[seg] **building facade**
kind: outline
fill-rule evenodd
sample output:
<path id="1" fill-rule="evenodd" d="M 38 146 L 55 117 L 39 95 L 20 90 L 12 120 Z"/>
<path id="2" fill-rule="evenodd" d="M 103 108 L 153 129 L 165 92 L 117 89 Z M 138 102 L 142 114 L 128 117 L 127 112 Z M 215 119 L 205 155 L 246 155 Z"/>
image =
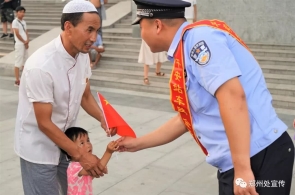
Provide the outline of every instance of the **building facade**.
<path id="1" fill-rule="evenodd" d="M 245 42 L 267 43 L 279 45 L 283 44 L 290 45 L 295 45 L 295 0 L 218 0 L 197 0 L 197 11 L 198 9 L 197 18 L 198 20 L 207 19 L 217 19 L 225 21 Z M 133 34 L 136 38 L 140 36 L 140 30 L 138 26 L 133 26 Z M 132 0 L 132 13 L 134 19 L 136 16 L 136 7 Z"/>

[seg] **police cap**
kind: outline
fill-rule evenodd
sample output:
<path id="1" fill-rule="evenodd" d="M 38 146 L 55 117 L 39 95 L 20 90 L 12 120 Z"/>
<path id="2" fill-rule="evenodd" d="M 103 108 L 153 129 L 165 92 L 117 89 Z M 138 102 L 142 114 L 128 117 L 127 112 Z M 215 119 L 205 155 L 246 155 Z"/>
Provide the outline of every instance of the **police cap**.
<path id="1" fill-rule="evenodd" d="M 191 3 L 180 0 L 133 0 L 137 6 L 137 18 L 133 21 L 132 25 L 139 24 L 141 19 L 143 18 L 147 18 L 154 19 L 152 18 L 161 19 L 169 19 L 180 18 L 184 18 L 185 14 L 185 7 L 190 7 Z"/>

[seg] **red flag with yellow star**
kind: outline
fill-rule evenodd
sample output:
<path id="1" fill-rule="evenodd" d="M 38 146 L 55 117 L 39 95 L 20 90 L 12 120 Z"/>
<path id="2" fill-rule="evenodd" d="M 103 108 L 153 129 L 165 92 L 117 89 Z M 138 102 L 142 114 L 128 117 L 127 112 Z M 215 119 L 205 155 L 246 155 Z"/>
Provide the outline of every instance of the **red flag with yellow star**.
<path id="1" fill-rule="evenodd" d="M 137 138 L 135 133 L 132 129 L 124 120 L 116 111 L 104 97 L 99 93 L 97 93 L 99 99 L 102 107 L 102 111 L 103 111 L 108 128 L 111 128 L 116 127 L 117 129 L 117 134 L 121 136 L 125 136 Z"/>

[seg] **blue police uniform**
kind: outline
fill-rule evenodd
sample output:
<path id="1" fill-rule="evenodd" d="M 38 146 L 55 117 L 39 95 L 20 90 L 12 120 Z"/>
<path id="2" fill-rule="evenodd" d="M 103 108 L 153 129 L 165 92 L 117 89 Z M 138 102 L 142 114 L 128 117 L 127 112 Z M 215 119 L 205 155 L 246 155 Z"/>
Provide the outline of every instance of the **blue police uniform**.
<path id="1" fill-rule="evenodd" d="M 219 189 L 219 193 L 228 195 L 233 193 L 233 182 L 234 176 L 232 159 L 227 136 L 220 114 L 219 105 L 217 100 L 215 94 L 219 87 L 229 80 L 236 77 L 238 78 L 244 90 L 248 107 L 248 112 L 250 120 L 250 130 L 251 134 L 250 143 L 250 147 L 251 167 L 256 178 L 269 179 L 282 178 L 286 183 L 285 189 L 263 188 L 256 188 L 258 193 L 262 195 L 266 194 L 269 195 L 277 194 L 286 195 L 290 192 L 292 177 L 292 171 L 294 160 L 294 146 L 290 136 L 286 133 L 287 127 L 278 117 L 272 105 L 272 97 L 267 87 L 262 70 L 252 54 L 234 38 L 224 31 L 207 26 L 200 26 L 187 30 L 182 38 L 183 29 L 189 24 L 185 21 L 179 28 L 174 37 L 167 52 L 169 61 L 173 62 L 175 53 L 181 39 L 183 40 L 184 60 L 186 75 L 186 84 L 187 94 L 191 112 L 194 131 L 202 145 L 206 148 L 208 153 L 206 161 L 213 166 L 219 169 L 218 173 L 219 185 L 223 186 Z M 137 6 L 137 17 L 132 24 L 139 24 L 142 18 L 153 19 L 165 19 L 184 18 L 184 11 L 185 7 L 189 7 L 190 3 L 179 0 L 134 0 Z M 262 168 L 266 166 L 267 171 Z M 272 158 L 273 154 L 277 157 Z"/>
<path id="2" fill-rule="evenodd" d="M 187 76 L 186 86 L 193 122 L 194 129 L 199 140 L 209 153 L 206 159 L 208 163 L 218 168 L 220 172 L 225 172 L 233 167 L 228 141 L 220 114 L 217 100 L 214 96 L 217 89 L 228 80 L 233 78 L 238 77 L 245 92 L 248 106 L 251 128 L 250 155 L 253 156 L 268 146 L 281 136 L 283 132 L 287 131 L 287 126 L 279 119 L 272 105 L 272 98 L 270 93 L 267 88 L 261 68 L 251 53 L 229 34 L 214 28 L 201 26 L 187 31 L 183 37 L 184 41 L 184 49 L 185 65 Z M 173 56 L 179 42 L 183 28 L 187 26 L 187 21 L 178 30 L 168 51 L 168 59 L 173 63 Z M 208 54 L 208 59 L 202 62 L 194 56 L 197 49 L 202 50 L 202 47 Z"/>

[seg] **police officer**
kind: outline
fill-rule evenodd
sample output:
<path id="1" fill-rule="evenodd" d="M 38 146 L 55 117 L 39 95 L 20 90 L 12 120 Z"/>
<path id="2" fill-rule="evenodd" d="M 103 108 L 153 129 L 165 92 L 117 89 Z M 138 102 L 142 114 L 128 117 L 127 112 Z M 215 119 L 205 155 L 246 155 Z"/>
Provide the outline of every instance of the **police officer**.
<path id="1" fill-rule="evenodd" d="M 184 9 L 191 4 L 180 0 L 134 0 L 137 6 L 137 18 L 133 24 L 139 24 L 141 28 L 141 35 L 153 52 L 167 51 L 169 60 L 174 63 L 170 81 L 171 101 L 175 110 L 180 113 L 159 128 L 148 134 L 139 138 L 122 137 L 120 141 L 121 151 L 135 152 L 140 150 L 165 144 L 170 142 L 189 131 L 206 155 L 206 161 L 218 169 L 219 195 L 278 195 L 289 195 L 290 192 L 294 159 L 294 144 L 286 131 L 287 127 L 278 117 L 272 105 L 272 97 L 267 87 L 261 68 L 245 44 L 224 22 L 216 20 L 205 20 L 189 25 L 184 17 Z M 284 181 L 284 187 L 271 187 L 273 182 L 281 182 Z M 264 181 L 264 185 L 255 186 L 255 181 Z"/>

